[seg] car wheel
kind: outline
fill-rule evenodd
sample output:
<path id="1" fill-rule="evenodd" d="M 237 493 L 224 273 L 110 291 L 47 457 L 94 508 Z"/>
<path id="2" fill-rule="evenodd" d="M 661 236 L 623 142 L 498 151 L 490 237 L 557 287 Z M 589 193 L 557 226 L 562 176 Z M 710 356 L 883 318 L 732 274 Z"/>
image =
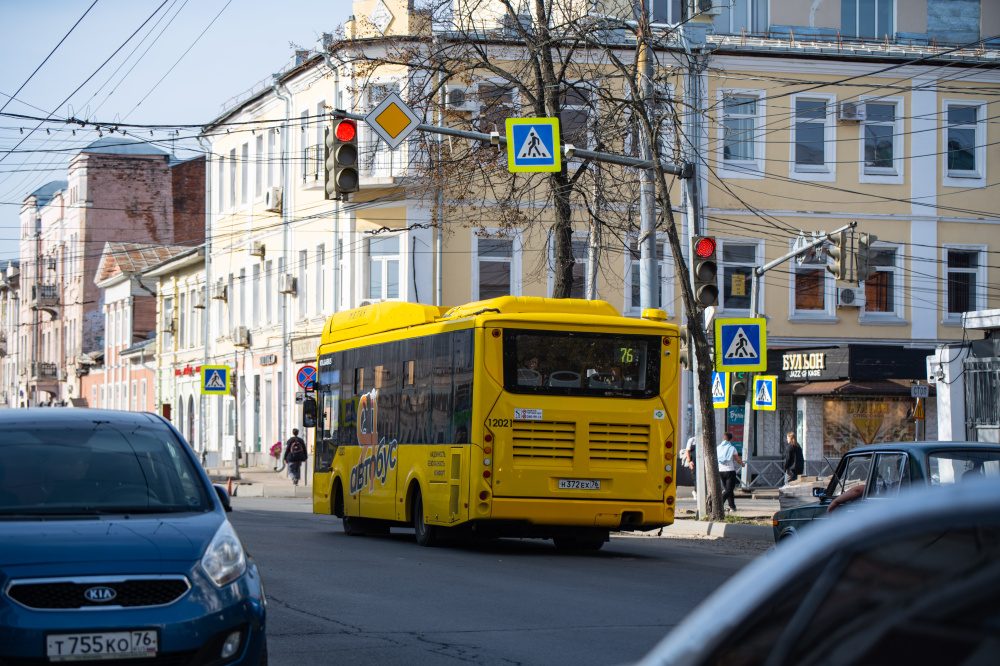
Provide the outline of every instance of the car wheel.
<path id="1" fill-rule="evenodd" d="M 268 666 L 268 661 L 267 640 L 265 635 L 264 639 L 260 662 L 259 661 L 260 666 Z"/>
<path id="2" fill-rule="evenodd" d="M 604 539 L 594 538 L 566 537 L 554 537 L 553 542 L 557 549 L 569 551 L 596 551 L 601 549 L 605 543 Z"/>
<path id="3" fill-rule="evenodd" d="M 779 537 L 777 543 L 788 542 L 794 539 L 796 535 L 794 531 L 789 530 L 782 533 Z"/>
<path id="4" fill-rule="evenodd" d="M 346 515 L 342 519 L 343 529 L 344 533 L 349 536 L 364 536 L 365 532 L 362 528 L 362 520 L 355 517 L 353 518 Z"/>
<path id="5" fill-rule="evenodd" d="M 419 489 L 417 489 L 414 496 L 412 514 L 412 520 L 418 545 L 426 547 L 437 545 L 438 541 L 437 531 L 435 527 L 425 524 L 422 497 Z"/>

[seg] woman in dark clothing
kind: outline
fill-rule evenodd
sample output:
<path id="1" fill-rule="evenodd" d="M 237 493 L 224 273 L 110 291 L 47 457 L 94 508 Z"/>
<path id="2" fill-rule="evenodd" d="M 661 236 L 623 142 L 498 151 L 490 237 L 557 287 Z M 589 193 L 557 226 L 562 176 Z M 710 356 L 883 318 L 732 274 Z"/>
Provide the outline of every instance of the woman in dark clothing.
<path id="1" fill-rule="evenodd" d="M 787 446 L 784 460 L 783 469 L 785 473 L 785 484 L 795 481 L 804 470 L 804 460 L 801 446 L 798 443 L 794 431 L 787 433 Z"/>

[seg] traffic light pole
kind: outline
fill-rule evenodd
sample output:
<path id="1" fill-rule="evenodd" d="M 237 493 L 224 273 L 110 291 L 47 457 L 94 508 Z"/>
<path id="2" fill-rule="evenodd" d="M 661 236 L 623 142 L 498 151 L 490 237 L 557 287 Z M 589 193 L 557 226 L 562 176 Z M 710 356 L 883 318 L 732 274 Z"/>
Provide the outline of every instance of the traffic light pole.
<path id="1" fill-rule="evenodd" d="M 853 221 L 848 224 L 784 255 L 760 267 L 754 269 L 751 275 L 751 319 L 760 316 L 758 307 L 760 278 L 768 271 L 809 250 L 821 246 L 835 235 L 857 227 L 857 222 Z M 741 486 L 747 489 L 752 481 L 749 471 L 750 461 L 752 457 L 752 448 L 749 444 L 750 424 L 754 393 L 754 373 L 748 373 L 747 380 L 747 390 L 744 408 L 743 435 L 743 456 L 744 466 L 742 470 Z M 839 261 L 843 261 L 846 257 L 842 256 Z M 772 398 L 777 399 L 776 395 Z"/>

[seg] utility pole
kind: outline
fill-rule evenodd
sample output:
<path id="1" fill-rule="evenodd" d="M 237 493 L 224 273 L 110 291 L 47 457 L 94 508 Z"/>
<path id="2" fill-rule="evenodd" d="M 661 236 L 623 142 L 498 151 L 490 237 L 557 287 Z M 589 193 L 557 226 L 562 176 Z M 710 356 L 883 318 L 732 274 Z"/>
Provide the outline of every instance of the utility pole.
<path id="1" fill-rule="evenodd" d="M 640 232 L 638 241 L 640 256 L 640 310 L 658 308 L 656 284 L 658 280 L 656 257 L 655 208 L 655 171 L 651 168 L 643 169 L 640 187 Z M 655 112 L 655 105 L 650 105 L 653 95 L 653 64 L 649 46 L 650 33 L 649 24 L 649 10 L 645 0 L 639 0 L 636 10 L 639 27 L 638 69 L 640 78 L 639 86 L 647 116 L 651 118 Z M 653 161 L 655 148 L 644 134 L 641 144 L 641 158 L 646 161 Z"/>

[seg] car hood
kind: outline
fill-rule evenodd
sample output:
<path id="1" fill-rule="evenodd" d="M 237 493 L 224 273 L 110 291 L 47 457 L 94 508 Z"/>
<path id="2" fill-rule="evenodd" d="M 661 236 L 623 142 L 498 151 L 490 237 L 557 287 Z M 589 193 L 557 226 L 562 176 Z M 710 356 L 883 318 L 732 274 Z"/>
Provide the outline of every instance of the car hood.
<path id="1" fill-rule="evenodd" d="M 42 521 L 3 521 L 0 525 L 0 566 L 106 562 L 191 561 L 199 559 L 225 517 L 217 511 L 198 514 L 185 514 L 167 517 L 104 517 L 93 519 L 49 519 Z"/>

